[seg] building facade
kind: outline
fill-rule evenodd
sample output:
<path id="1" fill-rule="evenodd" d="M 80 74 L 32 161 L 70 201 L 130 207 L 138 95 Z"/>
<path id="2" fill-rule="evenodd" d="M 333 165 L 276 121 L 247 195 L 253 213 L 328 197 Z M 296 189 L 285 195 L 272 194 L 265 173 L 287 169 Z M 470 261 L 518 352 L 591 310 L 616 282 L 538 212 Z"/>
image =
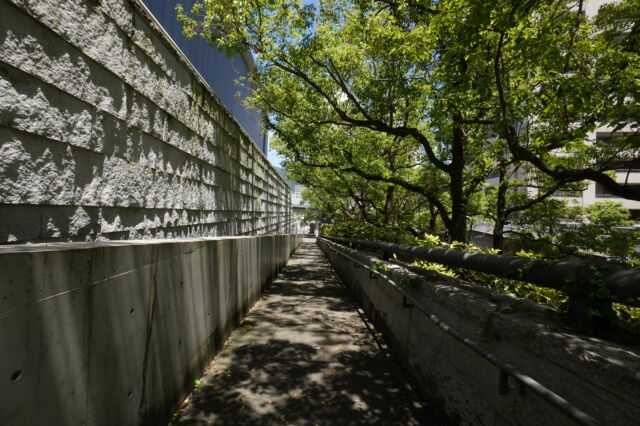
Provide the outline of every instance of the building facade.
<path id="1" fill-rule="evenodd" d="M 588 182 L 587 186 L 584 190 L 577 193 L 557 193 L 556 198 L 564 198 L 572 205 L 586 207 L 601 201 L 609 200 L 621 203 L 623 207 L 629 209 L 634 219 L 640 219 L 640 201 L 624 199 L 611 193 L 605 189 L 600 184 L 593 182 Z M 616 160 L 615 179 L 617 183 L 625 183 L 630 186 L 636 186 L 640 187 L 640 162 L 632 162 L 622 153 L 620 157 Z M 627 127 L 614 132 L 613 129 L 604 126 L 598 128 L 589 135 L 589 140 L 593 142 L 605 143 L 610 139 L 639 132 L 638 130 Z M 586 0 L 583 5 L 585 15 L 591 17 L 595 16 L 602 5 L 613 2 L 610 0 Z"/>
<path id="2" fill-rule="evenodd" d="M 567 201 L 569 205 L 587 207 L 598 202 L 609 200 L 621 203 L 624 208 L 628 209 L 635 220 L 640 220 L 640 201 L 625 199 L 611 193 L 595 182 L 587 181 L 586 186 L 582 191 L 572 192 L 557 191 L 553 198 L 563 199 Z M 632 156 L 621 153 L 619 158 L 614 161 L 614 173 L 616 182 L 634 186 L 640 187 L 640 161 L 631 161 Z M 604 143 L 613 138 L 634 134 L 638 134 L 638 130 L 628 127 L 614 131 L 610 127 L 602 126 L 596 129 L 587 136 L 588 140 L 594 143 Z M 594 17 L 601 6 L 613 0 L 586 0 L 583 4 L 584 15 Z M 516 173 L 514 177 L 525 180 L 529 171 L 523 166 Z M 496 173 L 486 180 L 490 187 L 495 187 L 500 183 Z M 530 196 L 536 196 L 536 190 L 529 188 Z"/>
<path id="3" fill-rule="evenodd" d="M 251 88 L 250 82 L 243 80 L 243 84 L 238 84 L 240 79 L 245 78 L 255 67 L 252 55 L 248 52 L 242 55 L 232 57 L 228 56 L 199 36 L 189 40 L 182 34 L 182 24 L 177 20 L 176 4 L 181 3 L 187 11 L 191 9 L 196 0 L 182 0 L 178 3 L 174 0 L 141 0 L 167 34 L 210 87 L 213 92 L 262 152 L 266 155 L 268 151 L 268 138 L 263 129 L 260 111 L 246 107 L 243 103 L 250 94 Z"/>

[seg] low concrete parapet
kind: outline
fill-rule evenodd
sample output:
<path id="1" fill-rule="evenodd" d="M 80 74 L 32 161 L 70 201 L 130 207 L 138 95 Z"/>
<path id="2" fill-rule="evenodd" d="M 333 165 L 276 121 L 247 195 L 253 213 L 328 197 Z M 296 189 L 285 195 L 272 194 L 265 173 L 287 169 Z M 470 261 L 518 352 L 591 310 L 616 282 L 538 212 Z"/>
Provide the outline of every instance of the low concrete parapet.
<path id="1" fill-rule="evenodd" d="M 210 359 L 260 296 L 264 287 L 274 278 L 300 243 L 302 235 L 270 235 L 264 236 L 115 242 L 47 244 L 0 247 L 0 424 L 7 426 L 40 425 L 108 425 L 163 424 Z"/>
<path id="2" fill-rule="evenodd" d="M 603 424 L 634 425 L 640 417 L 640 354 L 633 349 L 597 339 L 573 334 L 563 330 L 557 313 L 553 310 L 484 288 L 426 271 L 420 273 L 397 264 L 382 261 L 373 256 L 343 246 L 339 249 L 359 262 L 342 255 L 330 248 L 329 243 L 319 240 L 320 246 L 343 281 L 353 292 L 369 316 L 382 331 L 396 353 L 414 377 L 425 396 L 444 407 L 449 416 L 462 424 L 485 425 L 506 425 L 575 424 L 571 419 L 544 400 L 526 389 L 522 391 L 513 383 L 501 383 L 499 369 L 445 332 L 411 304 L 385 280 L 360 266 L 358 262 L 381 270 L 441 320 L 469 338 L 481 342 L 482 346 L 523 373 L 530 376 Z"/>

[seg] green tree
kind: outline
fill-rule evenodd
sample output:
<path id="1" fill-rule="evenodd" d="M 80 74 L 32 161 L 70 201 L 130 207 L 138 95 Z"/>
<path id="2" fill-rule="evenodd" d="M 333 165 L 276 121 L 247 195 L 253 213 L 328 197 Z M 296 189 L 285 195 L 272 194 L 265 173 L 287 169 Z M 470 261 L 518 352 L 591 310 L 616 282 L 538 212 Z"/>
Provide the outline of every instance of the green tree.
<path id="1" fill-rule="evenodd" d="M 523 15 L 510 14 L 495 28 L 498 38 L 495 50 L 494 85 L 498 98 L 499 112 L 495 126 L 515 160 L 526 162 L 558 182 L 574 182 L 585 180 L 597 182 L 612 193 L 627 198 L 640 200 L 640 189 L 625 182 L 618 182 L 608 171 L 616 169 L 622 156 L 630 166 L 639 161 L 638 126 L 638 104 L 640 100 L 640 51 L 639 46 L 640 4 L 635 0 L 625 0 L 603 6 L 593 19 L 584 14 L 585 2 L 540 2 Z M 604 126 L 613 137 L 595 140 L 589 137 L 594 130 Z"/>
<path id="2" fill-rule="evenodd" d="M 611 201 L 599 202 L 587 207 L 585 211 L 588 222 L 583 233 L 584 240 L 582 244 L 584 248 L 600 252 L 605 254 L 619 256 L 624 259 L 628 259 L 637 258 L 636 248 L 640 246 L 640 231 L 632 228 L 627 228 L 634 223 L 630 218 L 630 214 L 629 210 L 622 207 L 622 203 Z"/>
<path id="3" fill-rule="evenodd" d="M 197 2 L 190 12 L 181 14 L 187 36 L 199 34 L 231 52 L 253 50 L 257 59 L 257 72 L 250 77 L 256 88 L 253 102 L 271 114 L 269 126 L 278 131 L 294 159 L 309 167 L 330 167 L 373 181 L 397 186 L 425 197 L 455 241 L 465 240 L 472 201 L 487 176 L 496 171 L 502 176 L 495 198 L 495 246 L 503 245 L 503 229 L 510 216 L 547 199 L 557 189 L 575 181 L 595 180 L 614 193 L 635 198 L 632 187 L 617 183 L 608 173 L 621 153 L 636 161 L 637 143 L 632 136 L 617 137 L 606 143 L 585 141 L 598 124 L 609 124 L 614 132 L 637 122 L 638 58 L 637 51 L 638 3 L 629 0 L 607 7 L 593 21 L 579 13 L 584 3 L 571 1 L 469 0 L 324 0 L 316 7 L 299 0 L 230 0 L 226 2 Z M 378 134 L 411 147 L 416 174 L 401 174 L 360 161 L 361 142 L 374 146 L 384 140 Z M 524 185 L 508 176 L 514 167 L 533 167 L 548 178 L 538 180 L 538 193 L 515 190 Z M 317 148 L 337 155 L 318 160 Z"/>
<path id="4" fill-rule="evenodd" d="M 406 182 L 421 180 L 413 158 L 415 154 L 411 145 L 397 142 L 383 135 L 368 132 L 368 137 L 383 138 L 375 144 L 363 137 L 351 136 L 357 139 L 341 146 L 334 146 L 329 143 L 317 143 L 317 138 L 303 139 L 293 145 L 289 142 L 295 137 L 289 134 L 286 143 L 281 136 L 283 130 L 278 126 L 278 134 L 273 140 L 273 144 L 288 160 L 284 162 L 293 177 L 311 189 L 306 195 L 313 209 L 322 212 L 324 216 L 345 225 L 344 229 L 358 230 L 358 237 L 363 238 L 363 229 L 376 230 L 369 233 L 370 238 L 381 239 L 383 234 L 394 240 L 401 239 L 403 233 L 418 237 L 428 226 L 430 232 L 436 232 L 436 213 L 427 207 L 428 199 L 391 182 L 368 179 L 369 175 L 386 175 L 390 181 L 399 180 Z M 294 126 L 293 131 L 298 131 L 299 127 Z M 357 226 L 360 221 L 365 227 Z"/>
<path id="5" fill-rule="evenodd" d="M 586 210 L 587 219 L 594 225 L 603 228 L 607 232 L 611 232 L 616 227 L 632 225 L 634 223 L 630 219 L 630 212 L 626 209 L 622 207 L 622 203 L 611 201 L 602 201 L 587 207 Z"/>
<path id="6" fill-rule="evenodd" d="M 615 194 L 637 199 L 640 192 L 635 186 L 617 182 L 608 171 L 619 168 L 619 159 L 624 158 L 628 167 L 640 164 L 637 133 L 638 102 L 638 2 L 627 1 L 603 7 L 593 20 L 583 15 L 583 2 L 556 1 L 550 2 L 478 2 L 471 15 L 463 19 L 458 32 L 465 32 L 470 41 L 465 49 L 465 37 L 450 42 L 469 53 L 465 56 L 469 62 L 482 65 L 470 68 L 470 72 L 480 72 L 473 80 L 484 83 L 486 74 L 493 75 L 492 96 L 486 103 L 493 105 L 485 114 L 484 121 L 490 125 L 498 146 L 505 142 L 504 153 L 497 152 L 499 183 L 493 195 L 494 248 L 503 249 L 503 230 L 510 216 L 549 198 L 558 189 L 573 191 L 579 188 L 585 179 L 596 181 Z M 588 137 L 595 128 L 606 124 L 616 137 L 593 141 Z M 465 89 L 485 94 L 487 89 L 483 83 Z M 407 1 L 405 6 L 419 13 L 419 5 Z M 513 177 L 514 171 L 524 169 L 526 177 Z M 625 135 L 616 134 L 621 129 L 628 131 Z M 481 54 L 490 59 L 482 61 Z"/>
<path id="7" fill-rule="evenodd" d="M 514 161 L 500 168 L 494 177 L 497 181 L 497 186 L 488 188 L 488 201 L 485 216 L 493 222 L 493 248 L 502 251 L 505 243 L 505 227 L 511 222 L 513 217 L 545 201 L 559 192 L 578 192 L 585 189 L 583 182 L 575 182 L 557 181 L 545 175 L 526 163 Z"/>
<path id="8" fill-rule="evenodd" d="M 514 250 L 523 249 L 543 254 L 546 258 L 573 257 L 587 254 L 619 256 L 624 260 L 635 260 L 639 255 L 634 251 L 640 244 L 640 231 L 627 227 L 632 224 L 629 210 L 622 207 L 621 203 L 610 201 L 599 202 L 585 208 L 568 205 L 566 201 L 557 199 L 548 199 L 525 211 L 513 221 L 514 229 L 508 232 L 514 237 Z"/>
<path id="9" fill-rule="evenodd" d="M 579 251 L 579 230 L 583 226 L 584 214 L 582 207 L 569 205 L 565 200 L 550 198 L 529 208 L 513 219 L 512 224 L 512 229 L 506 233 L 512 237 L 513 251 L 523 250 L 541 254 L 547 258 L 555 258 L 576 256 Z"/>
<path id="10" fill-rule="evenodd" d="M 229 51 L 250 50 L 256 53 L 258 72 L 251 77 L 256 88 L 253 101 L 272 114 L 271 126 L 278 129 L 291 146 L 302 140 L 294 135 L 304 134 L 310 143 L 332 142 L 334 146 L 354 139 L 334 137 L 335 133 L 348 133 L 349 129 L 362 129 L 358 136 L 374 142 L 378 139 L 363 134 L 367 132 L 383 134 L 398 142 L 410 142 L 419 155 L 415 160 L 416 165 L 428 162 L 447 178 L 447 194 L 432 191 L 428 183 L 407 181 L 400 177 L 360 169 L 357 164 L 351 166 L 353 171 L 370 180 L 390 183 L 420 194 L 435 208 L 453 240 L 463 241 L 466 236 L 469 199 L 483 182 L 491 163 L 487 150 L 486 124 L 483 120 L 491 90 L 469 91 L 475 85 L 487 88 L 491 75 L 486 73 L 486 61 L 470 61 L 467 56 L 474 46 L 460 25 L 464 16 L 473 16 L 476 2 L 470 1 L 464 3 L 472 9 L 466 12 L 459 1 L 424 2 L 415 15 L 400 2 L 360 1 L 322 1 L 318 8 L 299 1 L 276 0 L 247 2 L 236 1 L 196 3 L 190 14 L 181 14 L 187 35 L 201 34 Z M 482 72 L 470 72 L 475 67 L 482 67 Z M 484 75 L 484 81 L 478 81 L 477 75 Z"/>

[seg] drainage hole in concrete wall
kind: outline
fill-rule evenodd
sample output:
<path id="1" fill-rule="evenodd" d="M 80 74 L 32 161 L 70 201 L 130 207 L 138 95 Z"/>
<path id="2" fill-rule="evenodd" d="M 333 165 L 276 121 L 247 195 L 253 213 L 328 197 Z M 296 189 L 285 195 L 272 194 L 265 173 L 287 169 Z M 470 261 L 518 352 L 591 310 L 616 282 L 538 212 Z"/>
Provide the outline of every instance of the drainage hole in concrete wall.
<path id="1" fill-rule="evenodd" d="M 133 309 L 132 307 L 130 310 L 130 315 L 133 315 L 135 311 L 134 307 Z"/>
<path id="2" fill-rule="evenodd" d="M 21 377 L 21 371 L 19 370 L 17 370 L 13 372 L 11 376 L 11 381 L 13 382 L 17 382 Z"/>
<path id="3" fill-rule="evenodd" d="M 179 345 L 180 347 L 182 343 L 180 339 L 178 343 Z"/>
<path id="4" fill-rule="evenodd" d="M 128 394 L 128 398 L 131 398 L 133 396 L 133 392 L 131 391 L 129 391 Z"/>

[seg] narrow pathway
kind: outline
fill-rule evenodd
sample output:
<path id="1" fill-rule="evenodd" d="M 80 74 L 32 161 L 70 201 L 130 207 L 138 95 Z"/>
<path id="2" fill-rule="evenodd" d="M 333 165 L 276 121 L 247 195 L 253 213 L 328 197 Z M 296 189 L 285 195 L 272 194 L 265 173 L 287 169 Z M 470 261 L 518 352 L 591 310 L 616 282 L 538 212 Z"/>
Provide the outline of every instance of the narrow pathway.
<path id="1" fill-rule="evenodd" d="M 180 424 L 197 425 L 272 425 L 283 424 L 306 425 L 399 425 L 436 424 L 431 414 L 416 398 L 403 378 L 403 374 L 391 358 L 379 349 L 373 336 L 352 304 L 347 292 L 337 281 L 329 264 L 313 239 L 305 239 L 282 273 L 231 337 L 221 352 L 211 364 L 187 404 L 178 415 Z"/>

